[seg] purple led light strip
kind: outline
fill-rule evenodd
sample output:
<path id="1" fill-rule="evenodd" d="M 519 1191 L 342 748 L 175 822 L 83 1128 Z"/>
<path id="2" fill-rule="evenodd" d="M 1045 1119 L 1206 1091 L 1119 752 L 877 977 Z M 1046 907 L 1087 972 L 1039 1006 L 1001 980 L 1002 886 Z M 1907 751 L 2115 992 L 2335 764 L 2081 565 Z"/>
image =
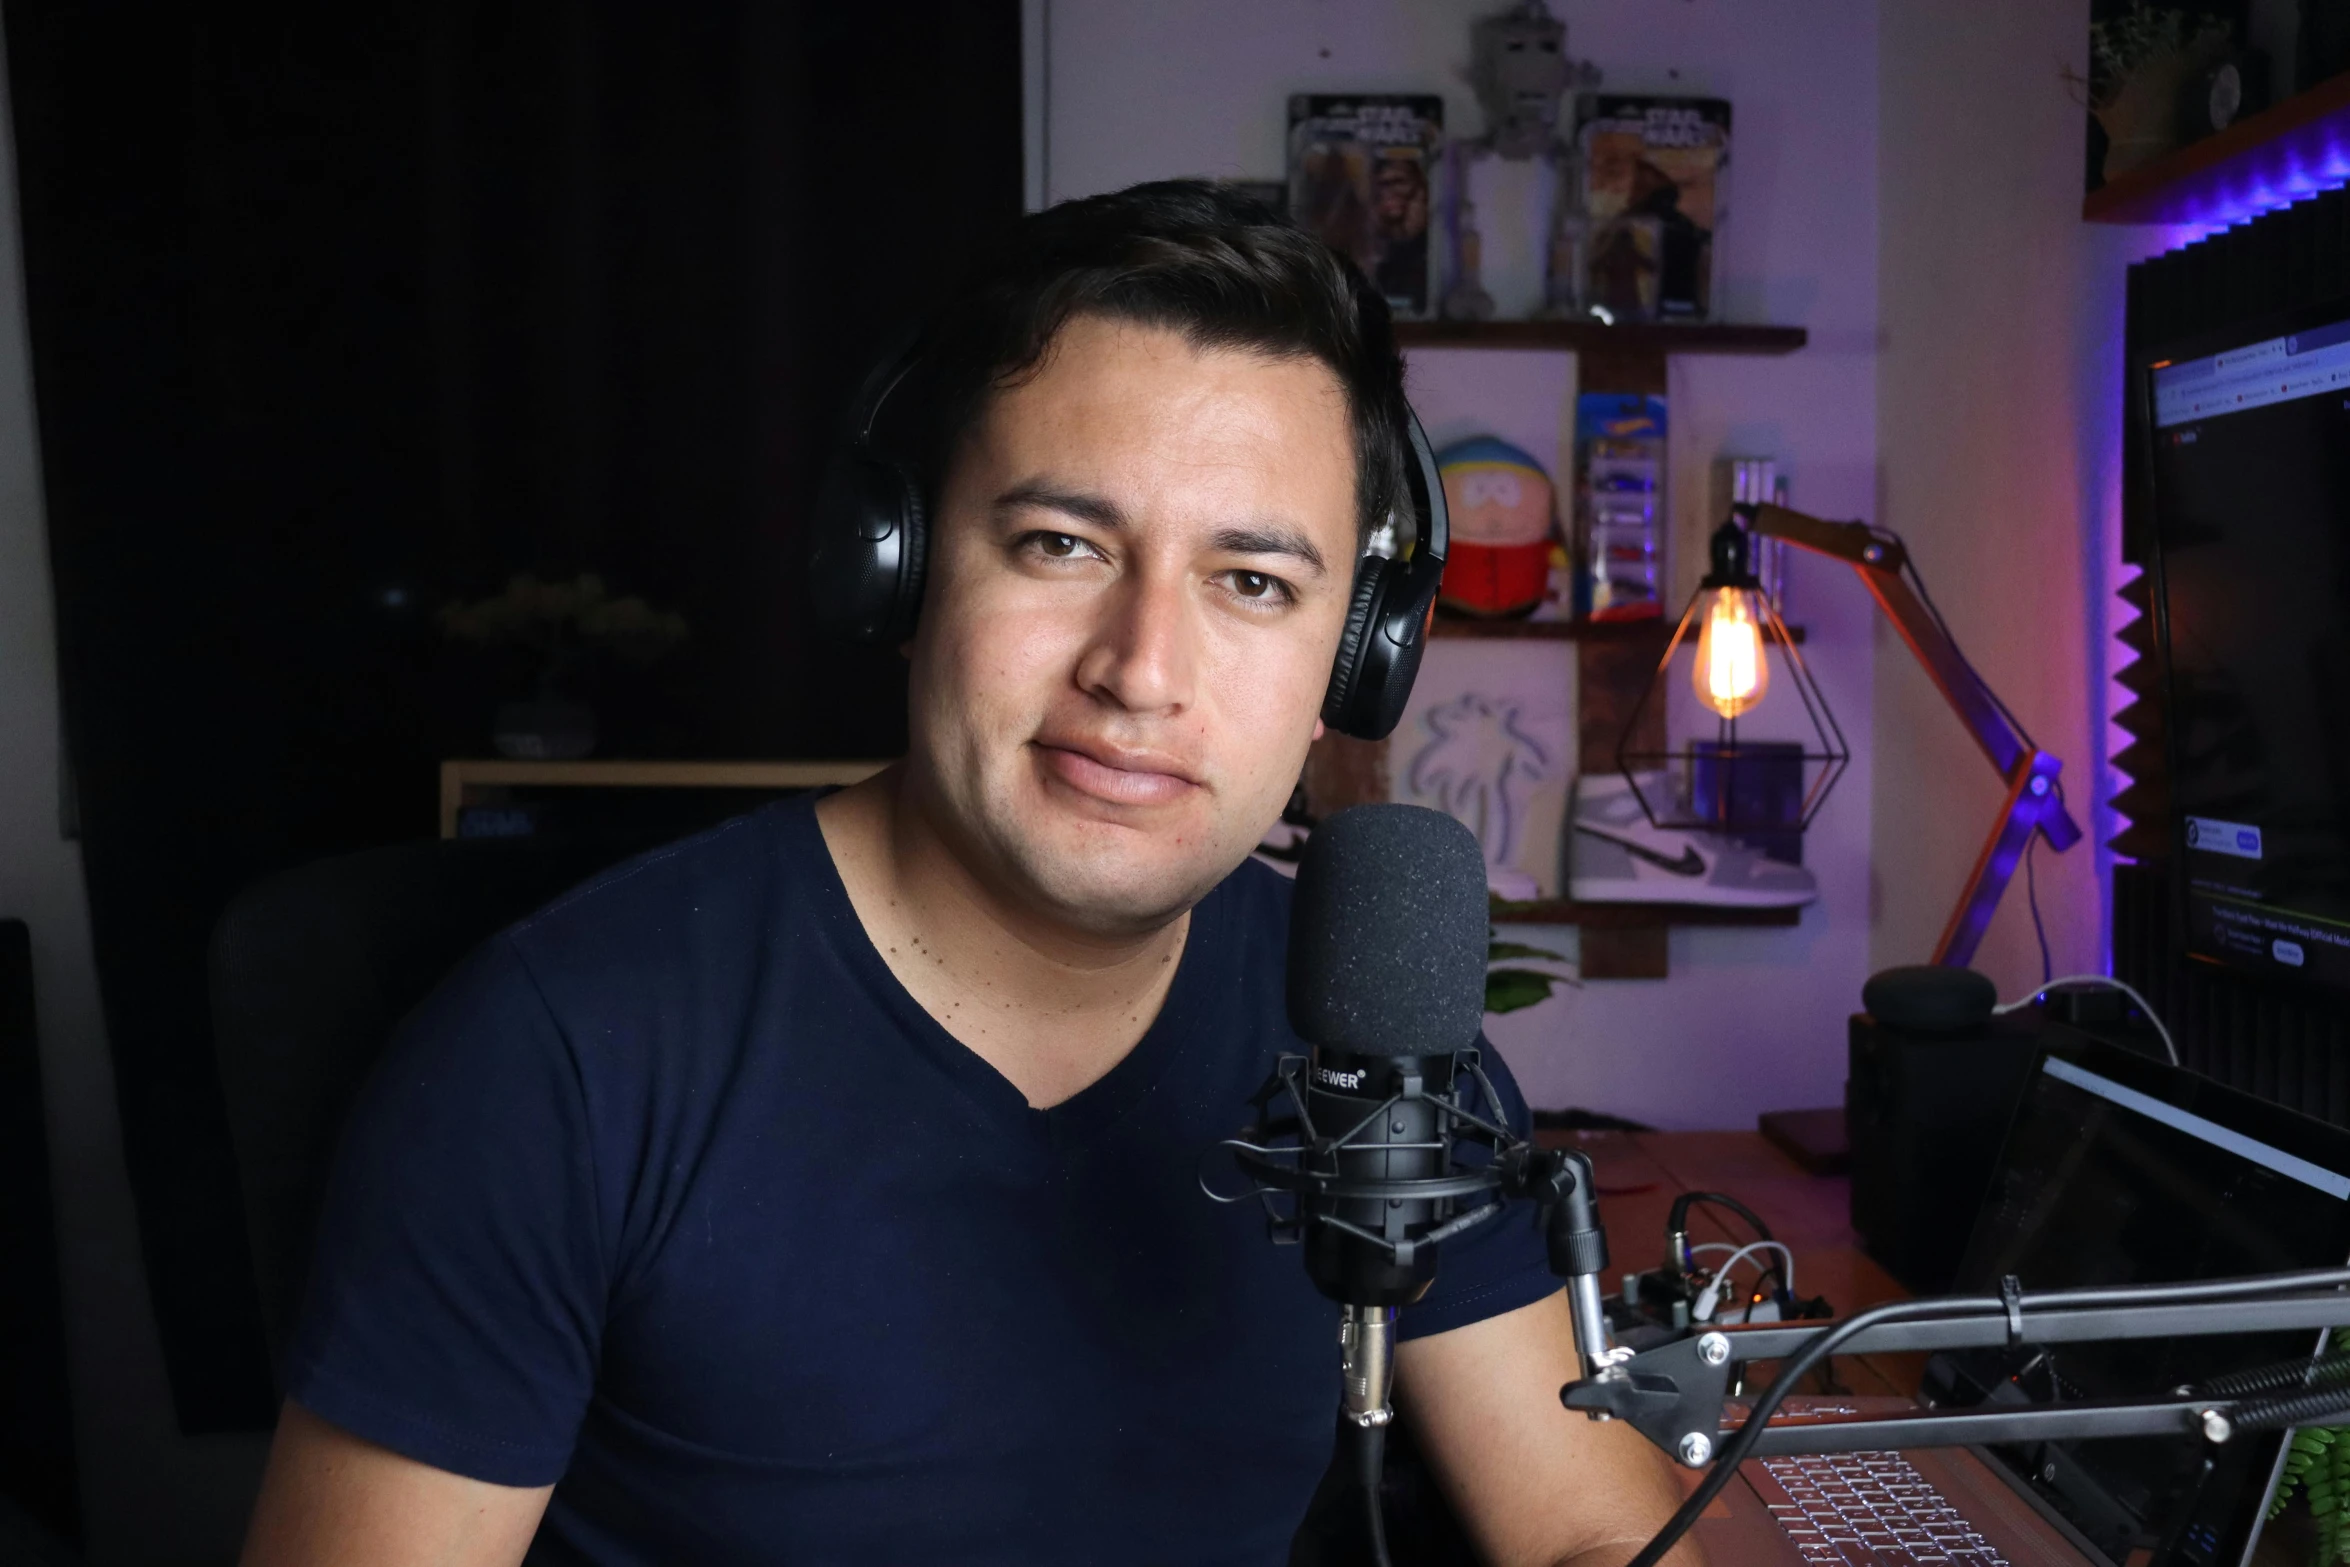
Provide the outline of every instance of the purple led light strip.
<path id="1" fill-rule="evenodd" d="M 2200 237 L 2322 192 L 2350 184 L 2350 91 L 2328 84 L 2283 104 L 2243 125 L 2241 131 L 2258 133 L 2263 121 L 2283 118 L 2274 131 L 2252 144 L 2209 163 L 2164 177 L 2159 163 L 2141 172 L 2148 182 L 2143 192 L 2130 189 L 2140 176 L 2126 174 L 2088 200 L 2087 215 L 2110 221 L 2187 225 Z M 2195 161 L 2196 149 L 2192 146 L 2161 161 Z"/>

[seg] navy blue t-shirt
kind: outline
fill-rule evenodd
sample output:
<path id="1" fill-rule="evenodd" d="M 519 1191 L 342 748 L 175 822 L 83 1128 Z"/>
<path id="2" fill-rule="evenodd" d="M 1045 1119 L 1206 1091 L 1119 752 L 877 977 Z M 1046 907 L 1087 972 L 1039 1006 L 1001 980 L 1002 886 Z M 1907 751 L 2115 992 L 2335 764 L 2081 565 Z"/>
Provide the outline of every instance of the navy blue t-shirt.
<path id="1" fill-rule="evenodd" d="M 442 1469 L 508 1485 L 557 1484 L 532 1560 L 595 1563 L 1280 1563 L 1331 1451 L 1338 1396 L 1336 1309 L 1309 1286 L 1297 1250 L 1268 1245 L 1256 1205 L 1216 1206 L 1197 1184 L 1204 1152 L 1236 1130 L 1277 1054 L 1303 1048 L 1283 1017 L 1288 882 L 1252 862 L 1202 900 L 1162 1012 L 1126 1059 L 1072 1099 L 1043 1112 L 915 1004 L 865 936 L 805 800 L 775 806 L 607 873 L 484 947 L 407 1022 L 347 1130 L 287 1379 L 292 1398 L 333 1425 Z M 1530 1303 L 1555 1289 L 1529 1216 L 1511 1213 L 1445 1245 L 1434 1291 L 1401 1319 L 1405 1336 L 1438 1332 Z M 1514 1120 L 1525 1114 L 1507 1072 L 1487 1055 Z"/>

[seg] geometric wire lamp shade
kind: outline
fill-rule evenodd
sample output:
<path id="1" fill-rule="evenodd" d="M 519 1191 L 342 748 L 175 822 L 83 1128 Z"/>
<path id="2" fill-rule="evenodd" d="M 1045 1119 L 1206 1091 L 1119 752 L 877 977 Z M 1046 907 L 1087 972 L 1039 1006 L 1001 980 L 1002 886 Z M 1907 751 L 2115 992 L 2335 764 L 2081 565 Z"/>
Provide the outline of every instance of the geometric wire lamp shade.
<path id="1" fill-rule="evenodd" d="M 1819 686 L 1750 568 L 1747 531 L 1733 520 L 1724 523 L 1711 539 L 1711 570 L 1696 591 L 1618 743 L 1617 762 L 1652 825 L 1661 829 L 1769 836 L 1803 832 L 1850 761 L 1849 749 Z M 1661 710 L 1663 749 L 1648 740 Z"/>

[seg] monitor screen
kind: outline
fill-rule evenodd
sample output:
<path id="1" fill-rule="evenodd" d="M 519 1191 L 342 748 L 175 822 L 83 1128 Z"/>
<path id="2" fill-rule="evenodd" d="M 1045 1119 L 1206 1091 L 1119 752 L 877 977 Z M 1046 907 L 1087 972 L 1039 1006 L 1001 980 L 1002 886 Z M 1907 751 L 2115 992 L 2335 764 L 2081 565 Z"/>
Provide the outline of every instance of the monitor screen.
<path id="1" fill-rule="evenodd" d="M 2341 1265 L 2350 1257 L 2350 1134 L 2186 1072 L 2111 1047 L 2087 1046 L 2045 1055 L 2028 1083 L 1969 1242 L 1958 1291 L 1997 1294 L 2001 1277 L 2015 1274 L 2027 1292 L 2110 1284 L 2175 1282 Z M 2184 1432 L 2178 1437 L 2049 1442 L 1990 1449 L 1988 1454 L 2115 1567 L 2149 1560 L 2139 1553 L 2175 1540 L 2159 1563 L 2235 1566 L 2247 1557 L 2280 1459 L 2280 1435 L 2241 1437 L 2219 1450 L 2216 1469 L 2204 1476 L 2205 1444 Z M 2156 1396 L 2213 1375 L 2308 1356 L 2318 1341 L 2310 1332 L 2125 1341 L 1939 1355 L 1927 1381 L 1935 1402 L 2098 1400 Z"/>
<path id="2" fill-rule="evenodd" d="M 2152 489 L 2161 631 L 2170 674 L 2171 827 L 2188 953 L 2243 968 L 2350 987 L 2350 321 L 2336 320 L 2151 367 Z"/>

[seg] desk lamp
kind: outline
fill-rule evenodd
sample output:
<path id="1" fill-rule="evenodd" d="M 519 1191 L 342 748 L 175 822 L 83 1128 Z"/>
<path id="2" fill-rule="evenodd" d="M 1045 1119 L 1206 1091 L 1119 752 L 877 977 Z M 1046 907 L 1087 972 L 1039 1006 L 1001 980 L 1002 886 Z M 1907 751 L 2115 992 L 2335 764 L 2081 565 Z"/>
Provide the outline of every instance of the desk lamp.
<path id="1" fill-rule="evenodd" d="M 1736 723 L 1760 704 L 1771 689 L 1771 657 L 1781 658 L 1820 746 L 1801 755 L 1819 776 L 1803 794 L 1795 828 L 1807 826 L 1850 758 L 1823 696 L 1747 564 L 1752 539 L 1773 538 L 1849 564 L 2007 786 L 2003 803 L 1932 954 L 1932 963 L 1959 968 L 1969 963 L 2035 831 L 2060 853 L 2081 839 L 2058 788 L 2061 760 L 2036 746 L 1964 657 L 1923 588 L 1898 536 L 1860 522 L 1830 522 L 1769 503 L 1740 503 L 1711 540 L 1712 568 L 1691 601 L 1618 745 L 1618 764 L 1655 825 L 1722 832 L 1787 831 L 1789 822 L 1740 821 L 1728 782 L 1740 761 L 1770 755 L 1769 746 L 1739 746 Z M 1650 702 L 1662 702 L 1675 652 L 1695 628 L 1697 641 L 1691 680 L 1698 701 L 1716 717 L 1717 737 L 1659 751 L 1641 749 L 1635 740 Z M 1650 800 L 1658 766 L 1681 771 L 1689 781 L 1694 819 L 1672 819 Z"/>
<path id="2" fill-rule="evenodd" d="M 1617 760 L 1651 825 L 1664 829 L 1773 837 L 1804 829 L 1849 762 L 1849 749 L 1816 681 L 1751 569 L 1749 531 L 1733 519 L 1717 530 L 1710 545 L 1711 566 L 1672 635 L 1655 676 L 1634 708 Z M 1713 736 L 1642 750 L 1637 739 L 1652 706 L 1669 722 L 1672 709 L 1669 669 L 1684 643 L 1695 647 L 1689 683 Z M 1777 685 L 1795 692 L 1782 714 L 1799 704 L 1811 732 L 1801 743 L 1741 736 L 1740 720 L 1760 706 L 1773 687 L 1773 662 L 1783 666 Z"/>

